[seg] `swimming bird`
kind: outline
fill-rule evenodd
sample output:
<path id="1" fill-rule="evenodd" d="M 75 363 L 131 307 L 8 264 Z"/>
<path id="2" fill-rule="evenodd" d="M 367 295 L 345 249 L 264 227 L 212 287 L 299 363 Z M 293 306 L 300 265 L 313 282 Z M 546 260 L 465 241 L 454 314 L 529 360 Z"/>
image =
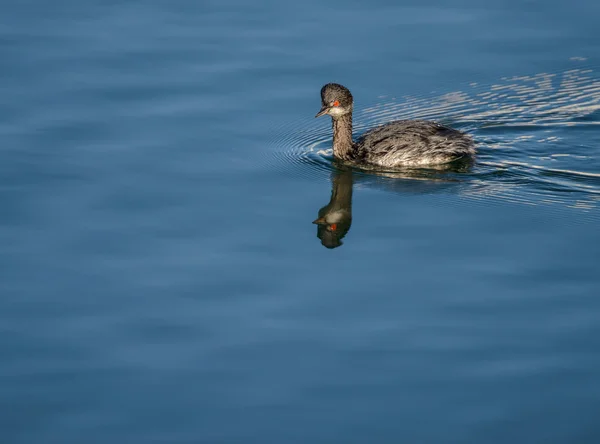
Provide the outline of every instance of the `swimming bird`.
<path id="1" fill-rule="evenodd" d="M 321 88 L 321 108 L 315 117 L 328 115 L 332 117 L 333 137 L 333 153 L 335 158 L 352 163 L 383 167 L 424 167 L 445 164 L 461 159 L 473 158 L 476 152 L 472 138 L 464 132 L 441 125 L 435 122 L 423 120 L 403 120 L 393 121 L 369 130 L 354 142 L 352 138 L 352 126 L 353 96 L 345 86 L 335 83 L 328 83 Z"/>

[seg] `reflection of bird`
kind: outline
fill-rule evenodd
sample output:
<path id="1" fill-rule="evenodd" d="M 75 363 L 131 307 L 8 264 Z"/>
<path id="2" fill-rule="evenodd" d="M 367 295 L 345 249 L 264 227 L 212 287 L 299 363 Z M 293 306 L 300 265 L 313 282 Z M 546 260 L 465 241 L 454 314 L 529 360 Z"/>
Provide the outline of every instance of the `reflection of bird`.
<path id="1" fill-rule="evenodd" d="M 355 180 L 359 181 L 363 186 L 374 187 L 405 195 L 438 192 L 451 189 L 461 183 L 460 175 L 468 172 L 471 165 L 467 158 L 460 161 L 438 166 L 434 169 L 407 169 L 403 171 L 366 173 L 362 172 L 353 173 L 352 169 L 343 163 L 334 161 L 334 169 L 331 176 L 332 187 L 330 202 L 319 210 L 317 219 L 312 222 L 318 225 L 317 236 L 321 241 L 322 245 L 331 249 L 342 245 L 341 239 L 349 232 L 352 222 L 352 209 L 353 187 Z"/>
<path id="2" fill-rule="evenodd" d="M 335 170 L 332 174 L 332 190 L 330 202 L 318 211 L 318 217 L 313 223 L 318 225 L 317 234 L 323 246 L 332 249 L 342 245 L 341 239 L 346 235 L 350 228 L 352 221 L 352 188 L 353 182 L 351 170 L 346 169 L 341 171 Z"/>
<path id="3" fill-rule="evenodd" d="M 339 84 L 331 83 L 325 85 L 321 90 L 322 107 L 316 117 L 327 114 L 332 117 L 333 127 L 333 152 L 335 157 L 342 160 L 385 167 L 422 166 L 445 164 L 462 158 L 472 158 L 475 154 L 475 148 L 471 137 L 460 131 L 440 125 L 434 122 L 419 120 L 404 120 L 391 122 L 367 131 L 357 142 L 352 142 L 352 123 L 353 97 L 347 88 Z"/>

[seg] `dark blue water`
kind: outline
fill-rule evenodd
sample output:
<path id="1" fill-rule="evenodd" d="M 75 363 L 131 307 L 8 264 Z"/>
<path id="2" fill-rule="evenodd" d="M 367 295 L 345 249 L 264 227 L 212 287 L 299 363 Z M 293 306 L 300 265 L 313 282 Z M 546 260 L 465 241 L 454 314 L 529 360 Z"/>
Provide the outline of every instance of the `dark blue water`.
<path id="1" fill-rule="evenodd" d="M 600 130 L 600 3 L 591 0 L 575 2 L 381 1 L 280 2 L 208 1 L 37 1 L 2 3 L 0 10 L 0 437 L 1 443 L 597 443 L 600 439 Z M 478 142 L 479 156 L 473 168 L 453 172 L 383 173 L 337 170 L 332 166 L 330 122 L 315 119 L 322 84 L 333 81 L 346 84 L 355 96 L 357 134 L 374 124 L 404 117 L 433 118 L 469 132 Z M 339 232 L 331 233 L 310 223 L 337 205 L 345 211 Z M 341 200 L 329 204 L 333 186 Z"/>

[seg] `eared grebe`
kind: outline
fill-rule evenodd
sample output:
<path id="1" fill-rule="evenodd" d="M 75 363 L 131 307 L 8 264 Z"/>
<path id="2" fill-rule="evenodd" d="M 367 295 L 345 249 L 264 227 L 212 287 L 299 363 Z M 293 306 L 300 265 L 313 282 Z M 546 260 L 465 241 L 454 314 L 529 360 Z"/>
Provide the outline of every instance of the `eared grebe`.
<path id="1" fill-rule="evenodd" d="M 347 88 L 339 84 L 329 83 L 322 87 L 321 92 L 322 107 L 315 117 L 328 114 L 332 117 L 333 131 L 333 152 L 335 157 L 341 160 L 385 167 L 409 167 L 445 164 L 459 159 L 472 158 L 476 151 L 471 137 L 460 131 L 433 122 L 420 120 L 403 120 L 391 122 L 368 131 L 354 143 L 352 139 L 352 124 L 353 96 Z"/>

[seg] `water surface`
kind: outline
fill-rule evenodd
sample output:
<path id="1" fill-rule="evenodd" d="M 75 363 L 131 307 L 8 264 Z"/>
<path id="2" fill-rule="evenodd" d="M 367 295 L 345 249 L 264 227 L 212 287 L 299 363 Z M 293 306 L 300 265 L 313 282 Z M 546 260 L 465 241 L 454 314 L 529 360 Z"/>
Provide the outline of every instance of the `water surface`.
<path id="1" fill-rule="evenodd" d="M 55 2 L 32 1 L 0 6 L 0 196 L 3 210 L 0 215 L 0 441 L 7 443 L 294 443 L 507 443 L 597 443 L 600 436 L 596 413 L 600 410 L 599 244 L 600 202 L 600 39 L 598 2 L 505 2 L 484 5 L 474 1 L 289 2 L 79 2 L 64 0 Z M 332 80 L 349 86 L 356 99 L 356 132 L 395 118 L 431 118 L 464 130 L 478 140 L 479 158 L 471 168 L 445 172 L 375 172 L 338 170 L 332 163 L 329 122 L 312 118 L 319 107 L 319 87 Z M 352 217 L 337 248 L 324 248 L 314 221 L 337 185 Z"/>

